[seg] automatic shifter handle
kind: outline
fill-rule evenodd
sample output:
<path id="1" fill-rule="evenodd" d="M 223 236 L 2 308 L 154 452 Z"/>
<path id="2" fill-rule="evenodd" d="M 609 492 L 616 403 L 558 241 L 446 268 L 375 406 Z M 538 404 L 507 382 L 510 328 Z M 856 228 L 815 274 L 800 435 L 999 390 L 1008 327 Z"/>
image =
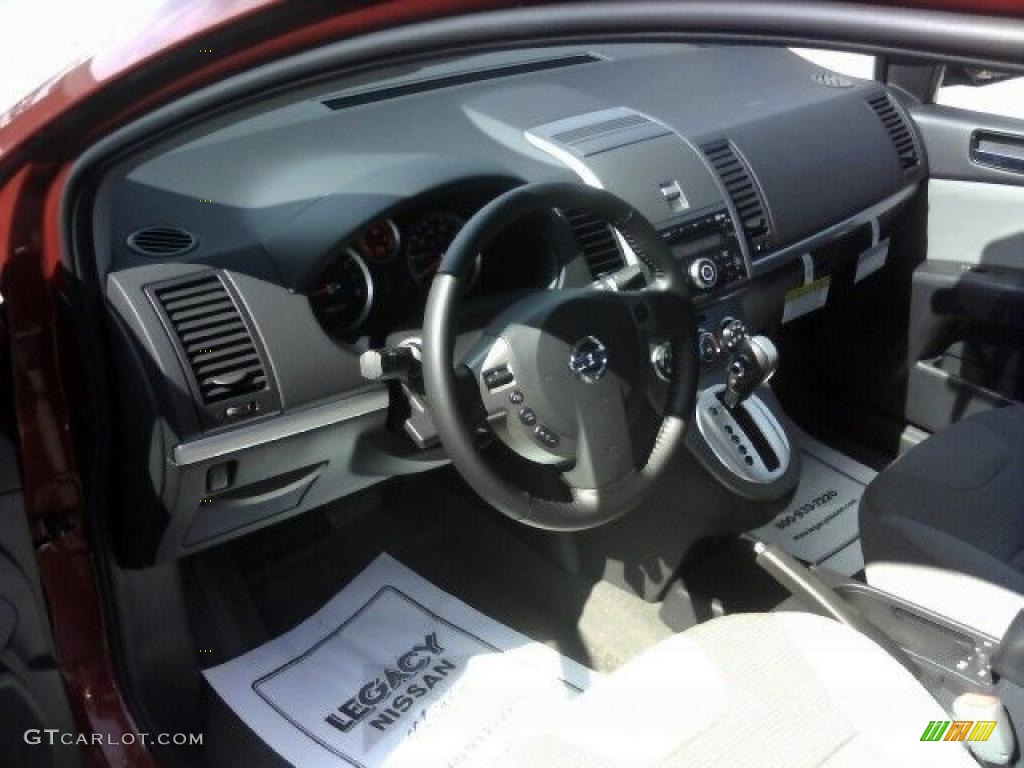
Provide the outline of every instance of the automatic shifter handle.
<path id="1" fill-rule="evenodd" d="M 759 387 L 770 379 L 778 367 L 778 352 L 773 342 L 765 336 L 755 336 L 746 338 L 739 343 L 729 364 L 725 389 L 721 396 L 722 403 L 730 410 L 734 409 Z"/>

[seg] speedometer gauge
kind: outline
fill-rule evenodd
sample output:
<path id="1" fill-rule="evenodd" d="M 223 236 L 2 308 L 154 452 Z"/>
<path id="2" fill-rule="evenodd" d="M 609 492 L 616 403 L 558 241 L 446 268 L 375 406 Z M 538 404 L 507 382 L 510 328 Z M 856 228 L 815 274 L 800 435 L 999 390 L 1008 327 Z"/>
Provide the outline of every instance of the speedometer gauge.
<path id="1" fill-rule="evenodd" d="M 426 214 L 416 222 L 408 233 L 406 256 L 409 273 L 413 281 L 419 286 L 427 285 L 435 274 L 445 253 L 465 223 L 463 219 L 454 213 L 443 211 L 435 211 Z M 478 255 L 476 266 L 478 272 L 480 260 Z"/>
<path id="2" fill-rule="evenodd" d="M 381 219 L 370 224 L 360 235 L 356 241 L 356 250 L 367 260 L 376 263 L 383 263 L 390 262 L 398 253 L 400 246 L 400 233 L 396 224 L 390 219 Z"/>
<path id="3" fill-rule="evenodd" d="M 357 329 L 368 316 L 373 301 L 373 282 L 366 264 L 357 252 L 350 248 L 346 250 L 324 271 L 309 297 L 315 316 L 330 335 L 343 335 Z"/>

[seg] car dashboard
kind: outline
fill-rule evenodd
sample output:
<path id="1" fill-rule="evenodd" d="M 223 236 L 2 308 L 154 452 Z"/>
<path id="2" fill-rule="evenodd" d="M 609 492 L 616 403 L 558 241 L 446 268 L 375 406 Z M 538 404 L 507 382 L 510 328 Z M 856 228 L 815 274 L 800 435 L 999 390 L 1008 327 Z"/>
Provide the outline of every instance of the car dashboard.
<path id="1" fill-rule="evenodd" d="M 926 158 L 898 95 L 878 83 L 831 74 L 781 48 L 631 44 L 489 53 L 379 74 L 376 79 L 311 86 L 197 125 L 112 167 L 99 187 L 92 217 L 97 270 L 105 289 L 119 401 L 134 406 L 118 420 L 122 498 L 139 499 L 124 526 L 125 556 L 143 563 L 180 557 L 395 476 L 442 465 L 444 454 L 403 436 L 396 387 L 362 377 L 358 358 L 366 350 L 418 337 L 431 278 L 449 244 L 469 217 L 501 193 L 527 182 L 565 180 L 604 187 L 628 201 L 653 223 L 688 275 L 701 320 L 711 324 L 727 311 L 745 313 L 749 325 L 777 323 L 785 291 L 807 280 L 807 254 L 823 243 L 887 226 L 926 175 Z M 629 242 L 586 210 L 555 210 L 514 224 L 479 254 L 462 321 L 468 334 L 525 291 L 588 286 L 637 261 Z"/>

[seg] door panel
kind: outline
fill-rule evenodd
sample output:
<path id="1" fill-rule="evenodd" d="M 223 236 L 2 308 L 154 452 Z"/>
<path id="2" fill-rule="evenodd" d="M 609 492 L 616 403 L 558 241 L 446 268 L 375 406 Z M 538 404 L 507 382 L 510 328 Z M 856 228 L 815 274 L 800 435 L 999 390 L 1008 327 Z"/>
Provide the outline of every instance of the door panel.
<path id="1" fill-rule="evenodd" d="M 932 179 L 974 181 L 1011 186 L 1024 186 L 1024 172 L 1001 168 L 976 160 L 977 146 L 972 150 L 972 145 L 987 134 L 1017 137 L 1024 135 L 1024 121 L 1012 118 L 935 105 L 913 106 L 910 111 L 924 139 Z"/>
<path id="2" fill-rule="evenodd" d="M 1024 158 L 1024 121 L 943 107 L 918 107 L 912 112 L 924 139 L 931 172 L 928 189 L 927 258 L 913 271 L 907 353 L 908 375 L 905 417 L 909 423 L 933 432 L 972 413 L 1024 400 L 1024 165 L 1017 156 Z"/>
<path id="3" fill-rule="evenodd" d="M 928 189 L 929 210 L 928 217 L 928 260 L 1024 270 L 1024 187 L 974 181 L 951 180 L 931 178 Z"/>
<path id="4" fill-rule="evenodd" d="M 36 568 L 34 546 L 30 536 L 20 486 L 16 455 L 10 439 L 0 429 L 0 754 L 4 765 L 19 768 L 50 768 L 78 766 L 80 762 L 79 747 L 50 744 L 44 729 L 54 729 L 74 737 L 75 731 L 62 679 L 57 666 L 45 606 Z"/>

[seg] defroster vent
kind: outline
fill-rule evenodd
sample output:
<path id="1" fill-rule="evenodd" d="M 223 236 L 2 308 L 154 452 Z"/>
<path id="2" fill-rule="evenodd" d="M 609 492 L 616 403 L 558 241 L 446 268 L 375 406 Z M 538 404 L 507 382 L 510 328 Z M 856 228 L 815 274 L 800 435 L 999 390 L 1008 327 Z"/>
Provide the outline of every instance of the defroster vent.
<path id="1" fill-rule="evenodd" d="M 588 211 L 580 209 L 569 209 L 563 211 L 578 246 L 581 250 L 595 280 L 621 269 L 625 264 L 624 256 L 614 232 L 608 223 Z"/>
<path id="2" fill-rule="evenodd" d="M 220 422 L 263 412 L 272 403 L 276 406 L 276 398 L 269 383 L 264 359 L 254 337 L 235 300 L 217 273 L 205 273 L 197 277 L 151 286 L 150 292 L 162 314 L 180 355 L 190 375 L 193 393 L 209 421 Z"/>

